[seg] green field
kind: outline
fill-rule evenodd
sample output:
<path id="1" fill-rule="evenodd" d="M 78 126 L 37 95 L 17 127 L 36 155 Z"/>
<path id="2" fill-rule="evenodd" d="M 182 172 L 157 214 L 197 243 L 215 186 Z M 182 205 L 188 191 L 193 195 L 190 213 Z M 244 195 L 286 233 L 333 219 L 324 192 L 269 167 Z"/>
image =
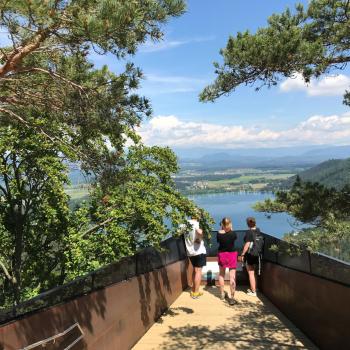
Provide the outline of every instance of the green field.
<path id="1" fill-rule="evenodd" d="M 296 174 L 288 173 L 290 174 L 267 174 L 247 175 L 243 175 L 237 178 L 229 179 L 222 180 L 208 181 L 209 186 L 233 184 L 245 184 L 250 183 L 253 181 L 258 180 L 266 183 L 272 180 L 284 180 Z"/>
<path id="2" fill-rule="evenodd" d="M 271 170 L 249 169 L 229 169 L 224 172 L 210 171 L 201 174 L 196 172 L 189 172 L 177 174 L 175 182 L 179 190 L 186 194 L 207 193 L 227 192 L 232 191 L 269 191 L 275 187 L 278 188 L 279 183 L 296 174 L 285 170 Z M 66 192 L 70 197 L 70 205 L 74 206 L 89 198 L 89 186 L 85 184 L 83 185 L 70 186 L 66 188 Z"/>
<path id="3" fill-rule="evenodd" d="M 71 188 L 67 188 L 65 191 L 70 197 L 70 198 L 75 200 L 76 199 L 82 198 L 88 196 L 89 193 L 88 188 L 83 188 L 69 187 Z"/>
<path id="4" fill-rule="evenodd" d="M 82 185 L 78 186 L 70 186 L 66 188 L 65 187 L 65 191 L 70 198 L 70 206 L 73 207 L 80 204 L 83 201 L 88 199 L 89 197 L 89 187 L 86 185 Z"/>
<path id="5" fill-rule="evenodd" d="M 176 177 L 176 185 L 182 192 L 191 194 L 200 193 L 224 192 L 233 191 L 272 191 L 280 188 L 287 179 L 295 175 L 298 171 L 283 169 L 228 169 L 224 171 L 207 171 L 202 173 L 188 172 L 180 174 Z"/>

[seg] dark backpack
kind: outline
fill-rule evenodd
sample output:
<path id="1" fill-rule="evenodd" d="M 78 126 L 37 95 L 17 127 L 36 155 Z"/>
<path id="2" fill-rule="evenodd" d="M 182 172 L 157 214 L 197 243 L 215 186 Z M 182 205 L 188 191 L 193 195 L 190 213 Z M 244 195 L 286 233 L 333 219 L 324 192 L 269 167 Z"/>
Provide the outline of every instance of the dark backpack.
<path id="1" fill-rule="evenodd" d="M 257 257 L 262 255 L 264 243 L 264 238 L 261 233 L 260 231 L 261 230 L 257 228 L 256 230 L 251 230 L 251 231 L 253 235 L 253 243 L 248 252 L 251 256 L 253 256 Z"/>

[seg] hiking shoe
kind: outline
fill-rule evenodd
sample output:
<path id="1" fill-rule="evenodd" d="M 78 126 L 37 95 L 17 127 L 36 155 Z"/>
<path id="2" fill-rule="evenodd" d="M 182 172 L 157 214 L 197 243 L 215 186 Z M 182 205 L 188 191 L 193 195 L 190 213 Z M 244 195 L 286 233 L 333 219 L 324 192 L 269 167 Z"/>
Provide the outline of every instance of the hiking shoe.
<path id="1" fill-rule="evenodd" d="M 190 293 L 190 297 L 194 299 L 197 299 L 198 297 L 198 295 L 192 291 Z"/>
<path id="2" fill-rule="evenodd" d="M 248 297 L 249 296 L 253 296 L 256 297 L 257 295 L 257 293 L 256 292 L 252 292 L 251 290 L 247 292 Z"/>
<path id="3" fill-rule="evenodd" d="M 192 299 L 197 299 L 204 294 L 201 292 L 191 292 L 190 295 Z"/>
<path id="4" fill-rule="evenodd" d="M 228 298 L 228 304 L 231 306 L 235 305 L 236 303 L 237 305 L 237 301 L 233 298 Z"/>

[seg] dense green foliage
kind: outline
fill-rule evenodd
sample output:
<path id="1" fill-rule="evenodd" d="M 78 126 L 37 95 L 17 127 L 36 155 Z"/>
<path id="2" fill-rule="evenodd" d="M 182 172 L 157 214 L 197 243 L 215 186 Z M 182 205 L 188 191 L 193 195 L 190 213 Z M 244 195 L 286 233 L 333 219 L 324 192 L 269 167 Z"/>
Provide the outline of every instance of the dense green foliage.
<path id="1" fill-rule="evenodd" d="M 148 147 L 140 145 L 131 148 L 125 156 L 125 165 L 109 176 L 113 176 L 113 180 L 105 190 L 100 183 L 96 185 L 92 194 L 91 204 L 85 204 L 75 214 L 75 225 L 69 237 L 68 249 L 66 253 L 69 266 L 69 276 L 74 277 L 84 271 L 91 271 L 97 267 L 131 254 L 143 247 L 151 245 L 159 248 L 161 240 L 170 235 L 176 236 L 179 232 L 179 226 L 186 222 L 186 218 L 194 214 L 198 210 L 192 202 L 177 191 L 172 176 L 178 169 L 176 157 L 169 148 L 153 147 Z M 201 225 L 208 239 L 210 238 L 210 226 L 211 220 L 206 212 L 202 211 L 201 220 Z M 81 230 L 82 221 L 86 230 Z M 91 220 L 97 224 L 91 226 Z M 86 216 L 87 211 L 90 215 Z"/>
<path id="2" fill-rule="evenodd" d="M 346 219 L 350 214 L 350 186 L 345 186 L 340 192 L 333 188 L 328 188 L 317 183 L 307 182 L 303 182 L 298 176 L 290 191 L 277 191 L 275 200 L 267 200 L 256 205 L 255 210 L 272 213 L 281 212 L 287 212 L 294 216 L 299 221 L 316 225 L 322 225 L 323 222 L 328 219 L 329 214 L 333 213 L 334 217 L 340 219 Z"/>
<path id="3" fill-rule="evenodd" d="M 151 107 L 146 99 L 133 93 L 142 75 L 141 71 L 131 63 L 126 64 L 124 72 L 115 75 L 106 68 L 95 69 L 89 59 L 89 54 L 114 54 L 116 59 L 134 53 L 138 45 L 149 39 L 156 40 L 162 37 L 161 26 L 169 17 L 181 15 L 185 7 L 182 0 L 112 0 L 56 1 L 22 0 L 0 2 L 0 28 L 9 33 L 10 45 L 0 48 L 0 235 L 2 246 L 0 254 L 1 305 L 16 304 L 37 293 L 134 252 L 147 245 L 157 246 L 168 235 L 178 233 L 177 228 L 197 209 L 192 202 L 178 193 L 171 178 L 177 170 L 177 159 L 169 148 L 143 146 L 135 130 L 143 119 L 151 115 Z M 92 200 L 73 210 L 68 207 L 69 198 L 64 191 L 64 185 L 68 183 L 66 161 L 76 161 L 87 173 L 93 173 Z M 203 211 L 202 226 L 209 233 L 210 218 Z"/>
<path id="4" fill-rule="evenodd" d="M 248 31 L 230 37 L 226 47 L 220 51 L 224 61 L 223 64 L 215 63 L 217 77 L 214 83 L 204 89 L 200 96 L 202 101 L 213 101 L 222 95 L 229 93 L 242 84 L 253 85 L 258 89 L 264 86 L 275 86 L 281 78 L 293 76 L 297 72 L 301 73 L 306 81 L 336 69 L 343 69 L 350 60 L 350 6 L 348 0 L 310 0 L 307 10 L 299 4 L 294 12 L 288 9 L 283 14 L 275 14 L 270 17 L 266 28 L 260 28 L 253 34 Z M 349 94 L 345 95 L 344 103 L 349 103 Z"/>
<path id="5" fill-rule="evenodd" d="M 304 229 L 297 233 L 289 234 L 285 236 L 286 240 L 290 242 L 297 243 L 313 251 L 320 251 L 338 257 L 350 259 L 349 251 L 350 245 L 350 186 L 346 186 L 339 191 L 333 188 L 328 188 L 318 183 L 304 182 L 298 177 L 290 190 L 277 192 L 274 200 L 269 199 L 262 202 L 257 203 L 253 209 L 271 214 L 281 212 L 287 212 L 301 222 L 311 224 L 311 228 Z"/>
<path id="6" fill-rule="evenodd" d="M 345 185 L 350 185 L 350 159 L 333 159 L 323 162 L 316 166 L 309 169 L 303 171 L 298 174 L 301 180 L 309 182 L 318 183 L 328 188 L 334 188 L 338 190 L 342 189 Z M 291 187 L 296 179 L 295 177 L 292 177 L 286 181 L 285 186 L 287 188 Z"/>
<path id="7" fill-rule="evenodd" d="M 307 249 L 313 252 L 321 252 L 333 257 L 350 262 L 350 221 L 344 221 L 341 219 L 336 219 L 331 213 L 320 227 L 305 229 L 297 233 L 290 233 L 285 235 L 284 239 L 288 242 L 295 244 L 299 247 Z"/>
<path id="8" fill-rule="evenodd" d="M 69 222 L 68 197 L 63 190 L 63 186 L 67 181 L 65 167 L 58 155 L 58 151 L 40 134 L 36 134 L 33 130 L 19 129 L 7 127 L 0 127 L 0 215 L 1 219 L 0 238 L 2 248 L 0 254 L 0 260 L 3 270 L 7 272 L 7 279 L 1 279 L 0 285 L 2 302 L 6 302 L 8 298 L 15 301 L 32 296 L 40 290 L 49 288 L 63 282 L 64 278 L 61 273 L 63 269 L 64 238 L 67 233 Z"/>

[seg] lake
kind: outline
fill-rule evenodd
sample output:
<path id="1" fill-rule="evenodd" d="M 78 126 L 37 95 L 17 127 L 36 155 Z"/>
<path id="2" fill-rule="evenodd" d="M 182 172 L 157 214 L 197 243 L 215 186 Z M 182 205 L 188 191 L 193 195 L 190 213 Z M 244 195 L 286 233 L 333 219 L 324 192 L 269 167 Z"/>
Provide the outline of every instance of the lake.
<path id="1" fill-rule="evenodd" d="M 274 197 L 272 193 L 248 193 L 242 192 L 240 193 L 230 192 L 228 193 L 206 194 L 189 196 L 198 206 L 203 208 L 209 212 L 215 221 L 214 230 L 219 229 L 219 224 L 223 217 L 231 217 L 233 224 L 233 228 L 236 230 L 244 230 L 247 228 L 246 223 L 246 218 L 249 216 L 254 216 L 261 231 L 279 238 L 281 238 L 285 233 L 297 230 L 294 218 L 285 213 L 272 214 L 270 219 L 263 213 L 255 212 L 252 208 L 252 206 L 255 202 Z"/>

